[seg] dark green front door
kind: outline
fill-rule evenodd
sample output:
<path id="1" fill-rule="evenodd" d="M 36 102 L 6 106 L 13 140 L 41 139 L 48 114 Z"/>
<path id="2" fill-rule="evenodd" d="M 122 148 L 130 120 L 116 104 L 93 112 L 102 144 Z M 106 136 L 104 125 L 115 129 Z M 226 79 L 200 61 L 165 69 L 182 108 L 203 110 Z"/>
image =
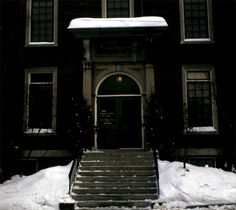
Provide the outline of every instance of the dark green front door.
<path id="1" fill-rule="evenodd" d="M 141 127 L 141 97 L 137 96 L 133 96 L 129 97 L 99 97 L 97 101 L 98 109 L 97 113 L 97 118 L 98 122 L 97 123 L 98 127 L 97 140 L 97 144 L 99 149 L 124 148 L 142 148 Z"/>

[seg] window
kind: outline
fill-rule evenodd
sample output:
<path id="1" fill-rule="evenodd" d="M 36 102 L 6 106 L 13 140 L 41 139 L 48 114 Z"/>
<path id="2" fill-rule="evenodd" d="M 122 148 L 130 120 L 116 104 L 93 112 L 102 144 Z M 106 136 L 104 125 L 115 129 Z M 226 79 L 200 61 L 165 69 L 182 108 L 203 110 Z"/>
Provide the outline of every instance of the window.
<path id="1" fill-rule="evenodd" d="M 181 31 L 182 43 L 191 42 L 206 42 L 213 41 L 212 27 L 211 12 L 211 0 L 180 0 L 180 4 L 181 24 Z"/>
<path id="2" fill-rule="evenodd" d="M 102 16 L 106 18 L 123 17 L 133 17 L 134 15 L 134 0 L 102 0 L 102 11 L 103 15 Z"/>
<path id="3" fill-rule="evenodd" d="M 26 44 L 31 45 L 55 45 L 57 41 L 57 22 L 56 24 L 57 16 L 57 0 L 28 0 L 27 3 L 27 12 L 28 16 L 27 21 L 28 21 L 27 26 L 28 26 L 26 30 L 27 34 L 26 39 Z"/>
<path id="4" fill-rule="evenodd" d="M 25 97 L 24 126 L 24 132 L 28 134 L 55 134 L 56 122 L 56 99 L 57 77 L 57 73 L 56 68 L 34 68 L 26 70 L 25 76 Z"/>
<path id="5" fill-rule="evenodd" d="M 184 113 L 185 127 L 185 131 L 210 133 L 208 132 L 216 132 L 218 128 L 217 111 L 217 107 L 215 99 L 216 95 L 215 87 L 214 70 L 212 66 L 183 66 L 183 79 Z"/>
<path id="6" fill-rule="evenodd" d="M 135 81 L 130 78 L 130 77 L 120 74 L 112 76 L 111 76 L 103 82 L 99 88 L 98 93 L 100 95 L 109 95 L 126 94 L 140 94 L 140 92 L 139 88 L 135 82 Z"/>

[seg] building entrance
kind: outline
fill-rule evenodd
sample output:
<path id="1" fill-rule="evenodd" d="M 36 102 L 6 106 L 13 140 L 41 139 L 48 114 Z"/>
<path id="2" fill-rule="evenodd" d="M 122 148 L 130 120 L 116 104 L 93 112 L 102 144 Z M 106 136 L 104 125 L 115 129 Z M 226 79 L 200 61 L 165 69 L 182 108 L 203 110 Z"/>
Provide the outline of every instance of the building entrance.
<path id="1" fill-rule="evenodd" d="M 113 75 L 102 82 L 99 88 L 97 98 L 97 125 L 98 129 L 97 136 L 97 145 L 98 149 L 126 148 L 142 148 L 142 128 L 141 111 L 142 107 L 141 102 L 141 97 L 139 88 L 135 81 L 125 75 Z"/>

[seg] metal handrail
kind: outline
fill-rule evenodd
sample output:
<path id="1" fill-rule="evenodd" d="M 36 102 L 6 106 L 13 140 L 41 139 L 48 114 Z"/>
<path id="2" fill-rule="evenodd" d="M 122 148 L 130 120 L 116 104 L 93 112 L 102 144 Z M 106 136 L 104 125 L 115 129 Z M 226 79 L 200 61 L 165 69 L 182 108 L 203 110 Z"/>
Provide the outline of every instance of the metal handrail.
<path id="1" fill-rule="evenodd" d="M 159 175 L 158 160 L 158 152 L 156 148 L 154 147 L 151 149 L 153 150 L 153 154 L 155 167 L 156 174 L 157 188 L 157 197 L 158 195 L 157 199 L 159 196 L 160 191 L 159 184 Z"/>
<path id="2" fill-rule="evenodd" d="M 69 195 L 71 192 L 72 186 L 75 180 L 77 171 L 79 166 L 79 164 L 82 158 L 83 153 L 83 149 L 82 148 L 79 152 L 78 157 L 76 157 L 73 161 L 70 171 L 68 175 L 69 181 Z"/>

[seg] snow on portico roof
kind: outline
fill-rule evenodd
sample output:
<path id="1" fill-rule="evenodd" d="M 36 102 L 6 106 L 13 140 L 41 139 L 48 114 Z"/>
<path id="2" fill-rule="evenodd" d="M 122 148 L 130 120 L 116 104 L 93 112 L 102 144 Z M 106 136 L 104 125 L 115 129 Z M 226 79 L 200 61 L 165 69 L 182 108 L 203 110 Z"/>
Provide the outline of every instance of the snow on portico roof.
<path id="1" fill-rule="evenodd" d="M 69 29 L 78 29 L 107 28 L 118 28 L 147 27 L 167 27 L 168 25 L 164 18 L 163 17 L 153 16 L 148 16 L 144 17 L 124 18 L 78 18 L 71 20 L 70 24 L 68 28 Z"/>
<path id="2" fill-rule="evenodd" d="M 72 19 L 68 27 L 69 30 L 80 32 L 80 34 L 77 33 L 77 36 L 90 36 L 115 35 L 127 35 L 132 34 L 136 35 L 139 34 L 144 34 L 151 29 L 152 32 L 159 30 L 160 28 L 164 28 L 168 27 L 168 25 L 166 21 L 163 17 L 153 16 L 146 16 L 144 17 L 121 18 L 80 18 Z"/>

